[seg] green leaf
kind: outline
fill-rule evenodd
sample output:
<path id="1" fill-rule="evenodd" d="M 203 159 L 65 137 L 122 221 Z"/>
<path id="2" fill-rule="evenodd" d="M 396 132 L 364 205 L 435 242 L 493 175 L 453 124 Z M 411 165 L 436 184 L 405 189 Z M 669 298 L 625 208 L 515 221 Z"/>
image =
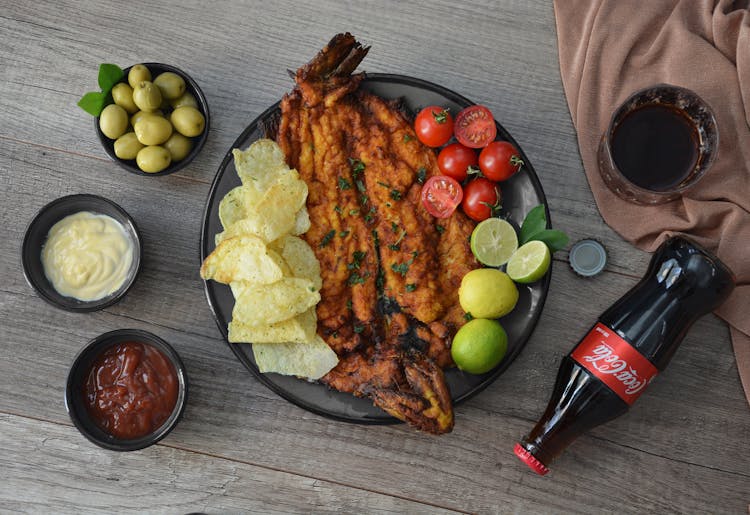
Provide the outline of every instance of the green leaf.
<path id="1" fill-rule="evenodd" d="M 108 95 L 101 92 L 88 92 L 79 101 L 77 105 L 92 116 L 98 117 L 106 104 Z"/>
<path id="2" fill-rule="evenodd" d="M 116 84 L 123 78 L 124 74 L 123 70 L 118 66 L 114 64 L 104 63 L 100 65 L 98 77 L 98 83 L 103 93 L 108 93 L 112 88 Z"/>
<path id="3" fill-rule="evenodd" d="M 546 229 L 547 222 L 544 205 L 538 205 L 531 210 L 526 216 L 522 224 L 519 236 L 519 244 L 522 245 L 532 240 L 534 235 Z"/>
<path id="4" fill-rule="evenodd" d="M 534 240 L 538 240 L 544 242 L 550 249 L 552 253 L 565 248 L 569 241 L 569 237 L 563 232 L 559 230 L 546 230 L 538 232 L 531 237 L 529 241 Z"/>

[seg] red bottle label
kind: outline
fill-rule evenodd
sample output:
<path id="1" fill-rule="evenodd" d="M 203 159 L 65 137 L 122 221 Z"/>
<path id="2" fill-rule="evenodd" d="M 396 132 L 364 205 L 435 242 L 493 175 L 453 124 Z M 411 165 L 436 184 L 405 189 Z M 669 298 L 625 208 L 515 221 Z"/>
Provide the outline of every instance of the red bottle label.
<path id="1" fill-rule="evenodd" d="M 597 323 L 594 327 L 583 339 L 570 355 L 574 360 L 598 378 L 630 405 L 641 395 L 645 388 L 658 373 L 657 368 L 642 355 L 630 344 L 605 325 Z"/>

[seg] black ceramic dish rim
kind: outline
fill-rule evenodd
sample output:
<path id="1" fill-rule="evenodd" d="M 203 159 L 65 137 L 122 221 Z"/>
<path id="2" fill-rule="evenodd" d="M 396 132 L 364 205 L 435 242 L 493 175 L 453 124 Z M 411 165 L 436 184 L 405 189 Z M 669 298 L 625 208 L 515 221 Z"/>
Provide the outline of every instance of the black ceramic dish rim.
<path id="1" fill-rule="evenodd" d="M 202 149 L 207 140 L 210 127 L 210 114 L 208 105 L 205 95 L 194 79 L 184 71 L 174 66 L 154 62 L 140 63 L 149 68 L 158 68 L 160 73 L 169 71 L 180 75 L 189 87 L 186 91 L 195 95 L 205 120 L 205 128 L 190 153 L 182 160 L 172 164 L 164 170 L 154 173 L 148 173 L 140 170 L 134 160 L 124 160 L 117 157 L 114 152 L 114 141 L 106 137 L 101 131 L 99 124 L 99 117 L 94 117 L 94 127 L 102 147 L 109 158 L 122 168 L 134 174 L 142 176 L 162 176 L 169 175 L 183 169 L 195 159 Z M 136 65 L 131 65 L 123 70 L 125 83 L 127 83 L 127 75 L 131 68 Z"/>
<path id="2" fill-rule="evenodd" d="M 94 444 L 106 449 L 120 452 L 140 450 L 155 444 L 167 436 L 182 418 L 188 399 L 189 382 L 185 366 L 179 355 L 171 345 L 159 337 L 150 332 L 138 329 L 118 329 L 100 335 L 88 342 L 78 353 L 74 359 L 66 379 L 65 406 L 71 420 L 80 433 Z M 90 355 L 92 360 L 110 347 L 123 341 L 122 337 L 126 337 L 130 340 L 155 347 L 164 354 L 173 366 L 178 380 L 178 394 L 175 406 L 168 419 L 155 431 L 145 436 L 130 440 L 120 440 L 113 438 L 109 440 L 104 440 L 91 433 L 79 415 L 77 408 L 85 414 L 86 408 L 79 401 L 82 397 L 75 395 L 74 386 L 82 387 L 82 385 L 73 385 L 77 369 L 85 364 L 90 364 L 91 360 L 86 361 Z M 90 425 L 96 425 L 91 420 Z"/>
<path id="3" fill-rule="evenodd" d="M 44 301 L 60 309 L 71 312 L 84 313 L 97 311 L 113 305 L 120 301 L 129 291 L 135 283 L 142 267 L 143 243 L 141 235 L 135 220 L 120 206 L 107 198 L 91 194 L 74 194 L 58 198 L 50 202 L 38 210 L 27 226 L 21 248 L 21 259 L 24 276 L 27 282 Z M 83 302 L 74 306 L 62 304 L 53 296 L 49 295 L 34 279 L 29 269 L 30 253 L 32 249 L 41 253 L 42 248 L 29 249 L 29 240 L 34 227 L 45 212 L 57 205 L 83 199 L 95 204 L 102 202 L 107 204 L 118 212 L 126 220 L 132 229 L 132 233 L 135 237 L 135 251 L 133 259 L 137 261 L 135 269 L 116 294 L 96 301 Z M 94 212 L 99 212 L 93 207 L 89 209 Z M 54 289 L 53 285 L 49 284 L 50 288 Z"/>

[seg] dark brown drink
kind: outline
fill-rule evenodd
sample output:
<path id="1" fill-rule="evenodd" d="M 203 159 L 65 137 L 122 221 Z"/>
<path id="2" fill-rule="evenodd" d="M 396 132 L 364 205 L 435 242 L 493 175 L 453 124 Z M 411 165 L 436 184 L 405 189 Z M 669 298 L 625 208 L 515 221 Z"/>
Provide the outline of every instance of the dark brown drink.
<path id="1" fill-rule="evenodd" d="M 640 187 L 654 191 L 668 191 L 679 187 L 690 175 L 696 166 L 699 155 L 699 136 L 694 123 L 680 110 L 667 106 L 656 104 L 647 104 L 628 113 L 615 129 L 612 140 L 612 156 L 620 172 L 630 181 Z"/>
<path id="2" fill-rule="evenodd" d="M 711 166 L 718 150 L 718 129 L 710 107 L 695 93 L 684 88 L 664 84 L 660 84 L 633 93 L 614 113 L 601 140 L 598 153 L 599 172 L 604 182 L 611 191 L 624 200 L 639 204 L 654 205 L 678 199 L 696 184 Z"/>

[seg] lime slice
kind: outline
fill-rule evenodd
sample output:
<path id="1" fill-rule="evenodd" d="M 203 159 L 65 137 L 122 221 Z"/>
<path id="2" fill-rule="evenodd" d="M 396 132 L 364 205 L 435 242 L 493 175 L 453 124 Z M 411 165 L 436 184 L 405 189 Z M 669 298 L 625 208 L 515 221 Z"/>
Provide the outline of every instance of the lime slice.
<path id="1" fill-rule="evenodd" d="M 506 353 L 508 340 L 506 332 L 497 321 L 484 319 L 474 319 L 461 327 L 454 337 L 451 348 L 451 355 L 458 368 L 472 374 L 482 374 L 491 370 L 501 362 Z"/>
<path id="2" fill-rule="evenodd" d="M 516 232 L 512 225 L 506 221 L 498 218 L 488 218 L 477 225 L 472 233 L 470 243 L 472 252 L 478 261 L 485 265 L 494 267 L 506 264 L 518 247 L 518 242 Z"/>
<path id="3" fill-rule="evenodd" d="M 542 278 L 549 269 L 551 261 L 551 254 L 547 245 L 541 241 L 534 240 L 522 245 L 512 256 L 508 262 L 506 269 L 507 273 L 512 280 L 518 283 L 532 283 Z"/>

